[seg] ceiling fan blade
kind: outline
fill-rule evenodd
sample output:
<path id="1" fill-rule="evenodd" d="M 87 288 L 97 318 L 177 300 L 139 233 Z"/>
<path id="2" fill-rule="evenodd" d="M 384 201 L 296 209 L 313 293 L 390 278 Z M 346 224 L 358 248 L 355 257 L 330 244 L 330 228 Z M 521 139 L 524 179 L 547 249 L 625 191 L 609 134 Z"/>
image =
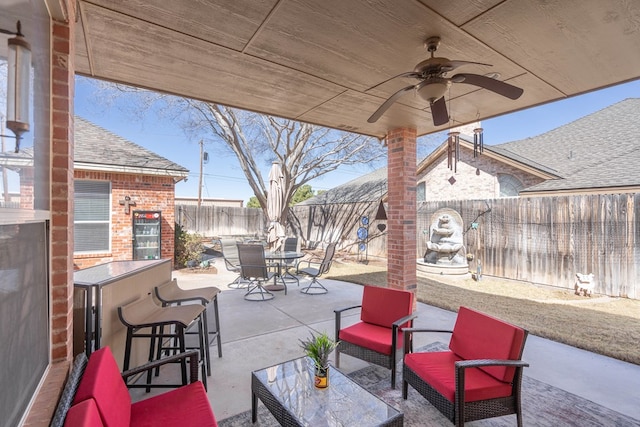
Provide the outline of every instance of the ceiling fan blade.
<path id="1" fill-rule="evenodd" d="M 461 73 L 454 75 L 451 79 L 456 83 L 462 83 L 471 84 L 489 90 L 506 97 L 514 100 L 519 98 L 524 93 L 523 89 L 501 81 L 485 76 L 474 74 Z"/>
<path id="2" fill-rule="evenodd" d="M 443 125 L 449 122 L 449 118 L 445 100 L 444 96 L 443 96 L 431 104 L 431 109 L 434 126 L 438 126 Z"/>
<path id="3" fill-rule="evenodd" d="M 376 122 L 386 111 L 395 101 L 407 92 L 414 89 L 416 85 L 411 85 L 399 90 L 395 93 L 384 102 L 371 116 L 367 121 L 370 123 Z"/>
<path id="4" fill-rule="evenodd" d="M 365 90 L 365 92 L 367 92 L 384 84 L 396 78 L 403 77 L 405 77 L 420 78 L 420 74 L 417 73 L 413 71 L 409 72 L 405 72 L 398 75 L 392 77 Z"/>

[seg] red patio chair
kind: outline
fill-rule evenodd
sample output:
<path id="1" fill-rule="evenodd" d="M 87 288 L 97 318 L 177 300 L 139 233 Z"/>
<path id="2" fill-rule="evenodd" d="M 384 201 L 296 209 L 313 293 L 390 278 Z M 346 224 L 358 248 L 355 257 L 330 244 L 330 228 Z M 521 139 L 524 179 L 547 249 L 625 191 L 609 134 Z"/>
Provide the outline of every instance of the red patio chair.
<path id="1" fill-rule="evenodd" d="M 413 319 L 417 317 L 413 312 L 413 293 L 406 291 L 370 286 L 364 286 L 362 304 L 335 310 L 335 337 L 339 343 L 335 351 L 335 357 L 336 367 L 339 367 L 341 352 L 363 360 L 391 369 L 391 386 L 395 389 L 397 352 L 402 349 L 402 329 L 413 325 Z M 341 328 L 341 317 L 343 312 L 361 307 L 361 321 L 349 327 Z"/>

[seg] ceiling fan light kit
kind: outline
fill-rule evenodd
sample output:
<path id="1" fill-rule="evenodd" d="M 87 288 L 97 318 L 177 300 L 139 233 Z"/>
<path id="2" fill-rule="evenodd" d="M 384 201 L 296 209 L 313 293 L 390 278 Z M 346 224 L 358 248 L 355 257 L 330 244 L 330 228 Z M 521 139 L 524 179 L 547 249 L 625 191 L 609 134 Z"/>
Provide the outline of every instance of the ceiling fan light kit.
<path id="1" fill-rule="evenodd" d="M 443 78 L 434 78 L 430 83 L 421 87 L 417 89 L 419 96 L 431 104 L 432 104 L 440 98 L 444 96 L 451 85 L 451 81 L 447 79 Z"/>
<path id="2" fill-rule="evenodd" d="M 413 90 L 418 92 L 421 98 L 430 103 L 434 126 L 444 125 L 450 121 L 444 97 L 452 83 L 463 83 L 473 85 L 485 89 L 514 100 L 522 95 L 523 89 L 495 79 L 501 74 L 493 73 L 483 75 L 466 73 L 460 73 L 448 78 L 446 74 L 461 66 L 473 64 L 473 65 L 492 66 L 489 64 L 458 60 L 452 60 L 442 57 L 434 57 L 440 42 L 440 37 L 434 36 L 426 39 L 424 44 L 426 49 L 430 54 L 430 58 L 420 62 L 415 66 L 413 71 L 402 73 L 386 80 L 368 89 L 368 91 L 398 77 L 419 79 L 418 83 L 401 89 L 389 97 L 368 119 L 368 123 L 375 123 L 393 103 L 406 93 Z"/>

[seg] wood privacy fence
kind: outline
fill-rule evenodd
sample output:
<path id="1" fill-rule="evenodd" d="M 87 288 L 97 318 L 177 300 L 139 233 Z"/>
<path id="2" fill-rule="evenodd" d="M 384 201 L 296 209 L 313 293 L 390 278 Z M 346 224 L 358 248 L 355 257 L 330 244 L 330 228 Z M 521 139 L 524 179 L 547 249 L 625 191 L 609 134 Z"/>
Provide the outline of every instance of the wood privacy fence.
<path id="1" fill-rule="evenodd" d="M 470 270 L 476 272 L 477 262 L 481 262 L 482 274 L 570 289 L 574 287 L 576 273 L 593 273 L 595 277 L 595 293 L 640 299 L 640 219 L 636 214 L 640 209 L 640 194 L 615 194 L 606 195 L 570 196 L 429 202 L 419 203 L 417 215 L 417 258 L 423 257 L 433 216 L 439 209 L 448 208 L 457 211 L 463 219 L 465 250 L 476 258 L 470 264 Z M 361 255 L 359 245 L 363 241 L 356 235 L 363 216 L 368 216 L 370 223 L 367 229 L 366 250 L 368 255 L 387 257 L 386 232 L 378 227 L 387 223 L 374 220 L 378 202 L 334 205 L 294 206 L 290 211 L 290 233 L 300 236 L 308 247 L 322 246 L 322 242 L 338 242 L 340 249 Z M 188 229 L 207 236 L 236 235 L 264 235 L 266 224 L 260 209 L 216 207 L 200 207 L 200 220 L 196 221 L 195 207 L 176 207 L 176 219 Z"/>
<path id="2" fill-rule="evenodd" d="M 464 240 L 467 253 L 473 254 L 476 258 L 470 265 L 470 270 L 475 271 L 478 261 L 482 264 L 482 274 L 573 289 L 577 273 L 593 273 L 595 277 L 595 293 L 640 299 L 640 219 L 636 214 L 640 209 L 640 194 L 617 194 L 612 195 L 601 195 L 498 199 L 470 201 L 426 202 L 418 205 L 418 252 L 424 253 L 432 216 L 440 208 L 451 208 L 460 213 L 464 222 Z"/>
<path id="3" fill-rule="evenodd" d="M 339 250 L 356 254 L 360 257 L 376 256 L 387 257 L 386 232 L 386 221 L 378 221 L 374 220 L 378 207 L 379 201 L 348 204 L 339 204 L 296 206 L 290 209 L 290 226 L 295 230 L 295 234 L 301 237 L 310 247 L 322 246 L 331 242 L 337 242 Z M 359 228 L 364 228 L 367 236 L 362 240 L 358 235 Z M 368 219 L 368 224 L 363 224 L 362 219 L 365 215 Z M 380 229 L 378 225 L 384 225 L 384 228 Z"/>
<path id="4" fill-rule="evenodd" d="M 266 222 L 261 209 L 238 207 L 212 206 L 201 206 L 176 204 L 175 209 L 176 222 L 182 226 L 185 230 L 191 233 L 197 233 L 206 237 L 235 236 L 261 236 L 265 234 Z"/>

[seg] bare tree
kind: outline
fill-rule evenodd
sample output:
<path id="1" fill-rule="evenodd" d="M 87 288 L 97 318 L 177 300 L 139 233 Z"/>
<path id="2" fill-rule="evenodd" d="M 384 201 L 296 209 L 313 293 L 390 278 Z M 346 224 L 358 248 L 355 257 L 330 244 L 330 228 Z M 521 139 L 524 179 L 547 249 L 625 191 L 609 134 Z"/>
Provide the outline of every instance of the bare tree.
<path id="1" fill-rule="evenodd" d="M 97 97 L 106 105 L 111 105 L 118 96 L 124 94 L 135 94 L 135 100 L 129 99 L 127 104 L 134 114 L 139 115 L 141 111 L 155 109 L 165 116 L 182 123 L 185 131 L 228 148 L 236 158 L 249 184 L 267 217 L 266 204 L 269 183 L 260 172 L 277 160 L 282 166 L 285 179 L 283 194 L 281 218 L 288 218 L 288 205 L 297 189 L 312 180 L 346 165 L 375 163 L 386 155 L 386 150 L 377 139 L 291 120 L 278 118 L 187 98 L 182 98 L 136 88 L 88 79 L 94 84 L 99 93 Z"/>
<path id="2" fill-rule="evenodd" d="M 316 126 L 310 124 L 243 111 L 219 105 L 192 100 L 186 100 L 196 114 L 191 116 L 191 129 L 207 130 L 215 135 L 233 151 L 248 182 L 266 214 L 268 183 L 261 175 L 260 166 L 276 161 L 283 166 L 284 182 L 281 218 L 287 218 L 289 202 L 298 188 L 312 180 L 336 169 L 341 166 L 375 161 L 385 155 L 385 150 L 377 140 L 359 135 Z"/>

